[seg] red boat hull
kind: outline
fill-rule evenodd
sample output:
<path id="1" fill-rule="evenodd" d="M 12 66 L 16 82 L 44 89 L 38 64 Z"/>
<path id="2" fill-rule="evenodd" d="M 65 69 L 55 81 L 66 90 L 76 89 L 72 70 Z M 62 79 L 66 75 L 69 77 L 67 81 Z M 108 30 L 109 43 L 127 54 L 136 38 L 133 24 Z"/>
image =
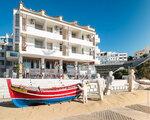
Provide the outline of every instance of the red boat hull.
<path id="1" fill-rule="evenodd" d="M 16 86 L 11 84 L 11 79 L 7 80 L 8 87 L 10 95 L 14 104 L 18 107 L 23 107 L 36 104 L 50 104 L 62 102 L 67 101 L 73 100 L 74 99 L 80 95 L 81 91 L 78 89 L 77 84 L 69 86 L 53 88 L 49 89 L 38 89 L 34 90 L 34 89 L 23 86 L 23 88 L 21 87 L 16 87 Z"/>

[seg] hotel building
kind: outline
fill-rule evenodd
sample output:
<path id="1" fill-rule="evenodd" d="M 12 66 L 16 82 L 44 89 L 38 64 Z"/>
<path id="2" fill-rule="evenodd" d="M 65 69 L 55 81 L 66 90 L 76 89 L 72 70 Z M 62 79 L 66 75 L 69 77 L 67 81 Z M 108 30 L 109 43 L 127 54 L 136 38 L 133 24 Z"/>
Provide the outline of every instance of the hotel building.
<path id="1" fill-rule="evenodd" d="M 101 52 L 97 54 L 97 58 L 99 61 L 101 65 L 110 64 L 123 63 L 127 61 L 128 55 L 127 53 L 123 53 L 111 52 Z"/>
<path id="2" fill-rule="evenodd" d="M 85 63 L 89 65 L 96 64 L 96 47 L 100 40 L 94 29 L 88 26 L 80 26 L 76 21 L 74 22 L 65 22 L 61 16 L 53 17 L 47 16 L 44 10 L 39 11 L 39 12 L 28 9 L 24 7 L 23 3 L 20 3 L 19 7 L 18 9 L 14 9 L 13 14 L 14 23 L 13 24 L 13 29 L 15 44 L 15 48 L 13 49 L 19 49 L 19 76 L 23 77 L 25 73 L 26 72 L 30 71 L 30 76 L 35 76 L 42 73 L 46 77 L 48 77 L 59 72 L 66 72 L 67 68 L 67 65 L 72 65 L 76 68 L 74 69 L 77 70 L 79 65 L 85 64 Z M 59 70 L 56 69 L 57 65 Z"/>

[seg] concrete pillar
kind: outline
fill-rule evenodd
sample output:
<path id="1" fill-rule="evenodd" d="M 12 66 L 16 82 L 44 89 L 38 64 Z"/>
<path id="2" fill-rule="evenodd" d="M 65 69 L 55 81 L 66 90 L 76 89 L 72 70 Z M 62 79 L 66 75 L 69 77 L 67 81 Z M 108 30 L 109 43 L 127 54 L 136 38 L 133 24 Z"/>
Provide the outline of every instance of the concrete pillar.
<path id="1" fill-rule="evenodd" d="M 81 30 L 79 33 L 79 38 L 82 39 L 82 34 L 83 34 Z"/>
<path id="2" fill-rule="evenodd" d="M 87 63 L 88 67 L 87 74 L 89 80 L 91 77 L 91 72 L 90 63 Z"/>
<path id="3" fill-rule="evenodd" d="M 70 28 L 68 28 L 68 39 L 70 42 L 70 37 L 72 36 L 72 32 Z"/>
<path id="4" fill-rule="evenodd" d="M 45 21 L 44 26 L 44 30 L 47 31 L 47 21 Z"/>
<path id="5" fill-rule="evenodd" d="M 45 58 L 41 58 L 41 68 L 44 69 L 45 69 Z"/>
<path id="6" fill-rule="evenodd" d="M 75 61 L 75 78 L 78 78 L 78 63 L 79 62 Z"/>
<path id="7" fill-rule="evenodd" d="M 44 43 L 44 48 L 47 49 L 47 38 L 45 38 Z"/>
<path id="8" fill-rule="evenodd" d="M 45 76 L 45 58 L 41 58 L 41 67 L 42 73 L 41 71 L 42 75 L 42 80 Z"/>
<path id="9" fill-rule="evenodd" d="M 59 75 L 62 75 L 63 73 L 63 60 L 59 60 Z"/>
<path id="10" fill-rule="evenodd" d="M 23 77 L 23 57 L 21 55 L 19 58 L 19 78 L 22 79 Z"/>

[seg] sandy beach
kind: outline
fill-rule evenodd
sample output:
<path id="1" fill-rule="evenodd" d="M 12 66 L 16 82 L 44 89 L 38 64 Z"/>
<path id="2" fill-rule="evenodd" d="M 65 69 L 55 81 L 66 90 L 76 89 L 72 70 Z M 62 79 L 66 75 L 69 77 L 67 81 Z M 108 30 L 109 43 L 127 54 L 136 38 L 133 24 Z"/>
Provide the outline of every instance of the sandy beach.
<path id="1" fill-rule="evenodd" d="M 109 96 L 105 96 L 104 100 L 103 101 L 99 101 L 99 100 L 93 97 L 91 100 L 89 100 L 87 104 L 84 104 L 79 101 L 65 102 L 67 103 L 48 105 L 43 105 L 31 107 L 21 108 L 17 108 L 12 104 L 9 102 L 3 102 L 1 101 L 5 101 L 1 99 L 0 108 L 0 120 L 43 120 L 54 120 L 61 119 L 69 117 L 78 115 L 89 114 L 100 111 L 107 110 L 114 108 L 130 105 L 135 104 L 142 103 L 146 103 L 144 104 L 150 103 L 150 95 L 150 91 L 146 90 L 139 90 L 131 93 L 127 92 L 118 92 L 114 93 Z"/>

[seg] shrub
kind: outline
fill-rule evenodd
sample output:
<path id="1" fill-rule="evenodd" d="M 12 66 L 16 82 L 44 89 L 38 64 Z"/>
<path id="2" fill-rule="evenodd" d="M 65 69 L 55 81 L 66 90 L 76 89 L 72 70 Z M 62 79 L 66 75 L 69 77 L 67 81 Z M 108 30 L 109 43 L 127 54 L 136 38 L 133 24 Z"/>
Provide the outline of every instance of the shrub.
<path id="1" fill-rule="evenodd" d="M 144 77 L 148 79 L 150 79 L 150 60 L 137 67 L 136 68 L 137 71 L 136 74 L 138 78 L 144 78 Z"/>

